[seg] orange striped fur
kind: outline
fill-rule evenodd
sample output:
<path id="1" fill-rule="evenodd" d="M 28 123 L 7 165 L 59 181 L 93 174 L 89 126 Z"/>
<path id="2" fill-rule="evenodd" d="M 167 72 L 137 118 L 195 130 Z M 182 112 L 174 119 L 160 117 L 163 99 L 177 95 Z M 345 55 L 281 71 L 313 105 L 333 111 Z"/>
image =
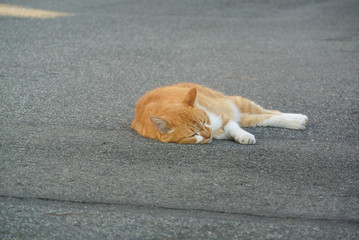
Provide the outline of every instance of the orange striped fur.
<path id="1" fill-rule="evenodd" d="M 131 128 L 138 132 L 140 135 L 165 142 L 186 143 L 207 143 L 211 142 L 213 138 L 218 139 L 231 139 L 242 144 L 255 144 L 255 137 L 240 127 L 270 126 L 275 127 L 282 127 L 294 129 L 304 129 L 307 122 L 307 116 L 300 114 L 282 113 L 278 111 L 268 110 L 263 108 L 252 101 L 240 96 L 227 96 L 222 93 L 197 84 L 189 83 L 183 83 L 161 87 L 148 92 L 137 101 L 135 118 L 131 124 Z"/>

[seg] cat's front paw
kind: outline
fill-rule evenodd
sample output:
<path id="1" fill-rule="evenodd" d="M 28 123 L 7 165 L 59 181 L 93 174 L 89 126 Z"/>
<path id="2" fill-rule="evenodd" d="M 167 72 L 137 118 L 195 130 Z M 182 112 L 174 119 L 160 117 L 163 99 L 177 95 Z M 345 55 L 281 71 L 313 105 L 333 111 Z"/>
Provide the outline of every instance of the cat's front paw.
<path id="1" fill-rule="evenodd" d="M 234 136 L 234 140 L 238 143 L 243 144 L 254 144 L 256 143 L 255 136 L 252 134 L 244 131 L 239 134 L 237 134 Z"/>

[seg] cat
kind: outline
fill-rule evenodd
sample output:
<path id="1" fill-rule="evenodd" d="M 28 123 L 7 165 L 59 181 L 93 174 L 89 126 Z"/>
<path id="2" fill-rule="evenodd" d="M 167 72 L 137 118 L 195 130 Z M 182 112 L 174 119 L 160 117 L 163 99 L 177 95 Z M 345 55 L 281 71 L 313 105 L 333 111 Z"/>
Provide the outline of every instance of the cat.
<path id="1" fill-rule="evenodd" d="M 293 129 L 304 129 L 308 120 L 307 116 L 301 114 L 285 113 L 278 111 L 265 109 L 250 100 L 240 96 L 227 96 L 222 93 L 198 84 L 190 83 L 182 83 L 161 87 L 148 92 L 137 101 L 135 117 L 130 127 L 140 134 L 140 135 L 165 142 L 181 143 L 188 144 L 209 143 L 214 139 L 229 139 L 241 144 L 256 144 L 255 136 L 240 127 L 251 127 L 262 126 L 279 127 Z"/>

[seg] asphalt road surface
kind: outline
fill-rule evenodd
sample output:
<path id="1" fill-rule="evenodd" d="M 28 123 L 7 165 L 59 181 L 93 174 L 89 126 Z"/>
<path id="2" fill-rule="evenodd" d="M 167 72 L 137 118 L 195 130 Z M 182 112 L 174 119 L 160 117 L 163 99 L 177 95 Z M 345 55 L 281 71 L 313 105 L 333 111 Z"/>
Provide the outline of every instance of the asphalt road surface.
<path id="1" fill-rule="evenodd" d="M 1 2 L 23 7 L 58 12 L 54 18 L 39 18 L 35 15 L 0 16 L 0 239 L 359 239 L 359 23 L 359 2 L 355 0 L 275 0 L 271 1 L 231 0 L 158 0 L 140 1 L 114 0 L 44 1 L 6 0 Z M 268 108 L 306 114 L 309 118 L 308 127 L 302 131 L 272 128 L 246 129 L 256 136 L 257 144 L 244 146 L 231 141 L 215 141 L 206 145 L 165 144 L 139 136 L 130 129 L 136 100 L 151 88 L 179 82 L 196 82 L 229 94 L 245 96 Z"/>

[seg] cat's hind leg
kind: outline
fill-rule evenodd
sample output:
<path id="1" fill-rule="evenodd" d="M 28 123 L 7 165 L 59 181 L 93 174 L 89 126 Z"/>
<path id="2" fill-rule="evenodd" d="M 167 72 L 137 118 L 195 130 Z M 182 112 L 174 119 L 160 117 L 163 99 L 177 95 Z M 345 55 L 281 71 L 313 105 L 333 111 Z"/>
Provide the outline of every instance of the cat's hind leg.
<path id="1" fill-rule="evenodd" d="M 243 127 L 254 127 L 258 126 L 263 127 L 278 127 L 292 129 L 304 129 L 306 125 L 308 120 L 307 116 L 300 114 L 287 113 L 271 114 L 251 114 L 245 113 L 241 115 L 240 124 Z"/>
<path id="2" fill-rule="evenodd" d="M 304 129 L 308 121 L 308 117 L 302 114 L 287 113 L 283 113 L 279 111 L 265 109 L 252 101 L 243 97 L 238 96 L 234 96 L 230 98 L 236 105 L 240 109 L 241 115 L 239 123 L 241 127 L 253 127 L 258 126 L 267 127 L 277 127 L 293 129 Z"/>

